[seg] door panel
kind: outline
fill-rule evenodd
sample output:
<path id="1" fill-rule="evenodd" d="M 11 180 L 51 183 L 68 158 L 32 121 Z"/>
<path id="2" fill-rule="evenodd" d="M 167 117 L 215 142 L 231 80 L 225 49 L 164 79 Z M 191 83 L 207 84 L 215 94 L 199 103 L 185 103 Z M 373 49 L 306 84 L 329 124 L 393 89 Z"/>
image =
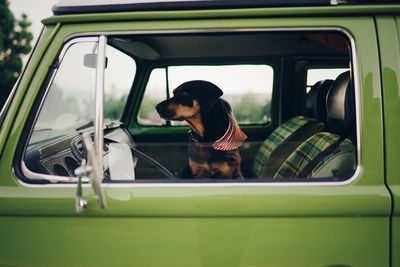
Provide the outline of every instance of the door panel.
<path id="1" fill-rule="evenodd" d="M 3 240 L 8 240 L 12 242 L 0 242 L 0 256 L 2 266 L 156 266 L 387 266 L 389 262 L 380 260 L 388 256 L 384 244 L 388 236 L 369 229 L 383 229 L 388 221 L 375 217 L 363 218 L 364 222 L 361 226 L 358 218 L 235 218 L 117 218 L 46 218 L 28 217 L 17 221 L 11 217 L 3 217 L 0 222 L 0 232 Z"/>

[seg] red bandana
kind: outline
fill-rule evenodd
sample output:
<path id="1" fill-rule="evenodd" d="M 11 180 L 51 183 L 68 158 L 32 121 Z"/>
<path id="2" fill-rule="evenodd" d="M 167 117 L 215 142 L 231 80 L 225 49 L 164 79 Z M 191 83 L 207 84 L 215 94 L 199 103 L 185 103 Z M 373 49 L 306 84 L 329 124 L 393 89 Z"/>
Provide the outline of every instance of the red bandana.
<path id="1" fill-rule="evenodd" d="M 208 143 L 204 143 L 200 142 L 194 138 L 192 134 L 192 139 L 193 140 L 195 145 L 201 147 L 208 147 L 212 148 L 216 150 L 225 151 L 229 151 L 234 150 L 241 146 L 242 144 L 247 138 L 246 134 L 242 131 L 237 123 L 230 114 L 229 117 L 229 124 L 227 130 L 223 136 L 221 138 L 210 144 Z"/>

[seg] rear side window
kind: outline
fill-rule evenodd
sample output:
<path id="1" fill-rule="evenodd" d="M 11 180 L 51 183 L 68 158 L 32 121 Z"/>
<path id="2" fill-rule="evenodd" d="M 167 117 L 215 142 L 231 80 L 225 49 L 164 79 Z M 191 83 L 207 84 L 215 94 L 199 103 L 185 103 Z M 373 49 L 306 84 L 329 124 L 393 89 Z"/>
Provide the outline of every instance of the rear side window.
<path id="1" fill-rule="evenodd" d="M 342 73 L 349 70 L 348 68 L 311 68 L 307 70 L 307 85 L 306 89 L 307 93 L 310 91 L 311 87 L 319 81 L 329 79 L 334 80 Z"/>
<path id="2" fill-rule="evenodd" d="M 173 90 L 184 82 L 195 80 L 203 80 L 211 82 L 219 87 L 223 92 L 222 98 L 228 101 L 232 107 L 234 115 L 239 124 L 265 124 L 271 121 L 271 104 L 274 74 L 272 67 L 268 65 L 230 65 L 208 66 L 172 66 L 165 69 L 157 69 L 153 70 L 150 76 L 140 110 L 138 116 L 138 123 L 145 125 L 166 125 L 165 120 L 161 120 L 155 111 L 154 106 L 159 102 L 173 95 Z M 178 125 L 183 124 L 178 122 L 171 122 L 172 125 Z"/>

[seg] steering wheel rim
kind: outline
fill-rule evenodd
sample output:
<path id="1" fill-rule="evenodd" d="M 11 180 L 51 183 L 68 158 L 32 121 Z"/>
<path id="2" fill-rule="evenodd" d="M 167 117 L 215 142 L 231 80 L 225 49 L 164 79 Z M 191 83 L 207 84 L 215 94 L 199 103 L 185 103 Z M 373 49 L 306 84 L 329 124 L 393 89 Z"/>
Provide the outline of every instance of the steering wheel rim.
<path id="1" fill-rule="evenodd" d="M 141 159 L 146 161 L 154 167 L 158 169 L 167 179 L 177 179 L 167 168 L 157 161 L 151 157 L 144 153 L 138 150 L 134 146 L 125 143 L 130 149 L 136 157 L 140 155 Z M 88 151 L 86 149 L 82 135 L 78 135 L 72 139 L 70 143 L 70 148 L 73 155 L 79 162 L 87 158 Z M 118 143 L 118 142 L 109 138 L 105 137 L 105 146 L 111 143 Z M 113 179 L 110 177 L 108 178 L 111 180 Z M 103 171 L 106 173 L 106 170 Z"/>
<path id="2" fill-rule="evenodd" d="M 73 155 L 80 163 L 83 159 L 86 159 L 87 152 L 85 147 L 83 144 L 83 139 L 82 135 L 78 135 L 72 139 L 70 143 L 70 148 Z M 82 149 L 83 153 L 81 151 Z"/>

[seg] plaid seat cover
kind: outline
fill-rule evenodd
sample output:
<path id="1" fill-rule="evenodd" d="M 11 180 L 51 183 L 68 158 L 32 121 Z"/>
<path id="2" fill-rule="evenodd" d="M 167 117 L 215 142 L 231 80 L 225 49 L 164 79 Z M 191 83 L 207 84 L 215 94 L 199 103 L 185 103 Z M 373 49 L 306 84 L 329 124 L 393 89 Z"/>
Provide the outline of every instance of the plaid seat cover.
<path id="1" fill-rule="evenodd" d="M 255 176 L 259 178 L 265 163 L 271 154 L 279 145 L 287 140 L 299 129 L 309 122 L 315 120 L 301 116 L 297 116 L 287 121 L 273 131 L 263 143 L 259 149 L 257 153 L 253 162 L 253 169 Z"/>
<path id="2" fill-rule="evenodd" d="M 318 172 L 319 168 L 323 166 L 326 162 L 328 162 L 338 154 L 341 153 L 351 153 L 355 155 L 355 147 L 353 143 L 348 139 L 346 139 L 338 145 L 334 150 L 334 151 L 317 164 L 309 176 L 311 178 L 313 177 L 315 172 Z"/>
<path id="3" fill-rule="evenodd" d="M 280 168 L 276 174 L 275 174 L 274 178 L 296 178 L 310 162 L 318 156 L 323 151 L 328 148 L 340 138 L 340 136 L 333 134 L 325 132 L 321 132 L 316 134 L 309 138 L 292 153 L 286 161 Z M 321 166 L 323 163 L 328 161 L 332 158 L 337 154 L 341 152 L 350 151 L 354 151 L 354 146 L 348 138 L 343 141 L 337 147 L 314 168 L 314 170 Z M 311 172 L 309 176 L 311 176 Z"/>

